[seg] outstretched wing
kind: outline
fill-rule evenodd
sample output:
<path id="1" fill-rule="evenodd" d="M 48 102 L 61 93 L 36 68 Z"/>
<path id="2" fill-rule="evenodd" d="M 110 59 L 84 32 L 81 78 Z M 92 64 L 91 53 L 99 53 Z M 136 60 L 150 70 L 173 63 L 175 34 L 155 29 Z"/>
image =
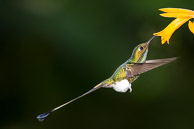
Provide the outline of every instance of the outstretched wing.
<path id="1" fill-rule="evenodd" d="M 177 59 L 177 57 L 172 58 L 160 59 L 152 60 L 148 60 L 144 63 L 137 63 L 133 65 L 130 66 L 129 64 L 130 70 L 130 74 L 133 75 L 138 75 L 140 74 L 148 71 L 158 67 L 169 63 Z"/>

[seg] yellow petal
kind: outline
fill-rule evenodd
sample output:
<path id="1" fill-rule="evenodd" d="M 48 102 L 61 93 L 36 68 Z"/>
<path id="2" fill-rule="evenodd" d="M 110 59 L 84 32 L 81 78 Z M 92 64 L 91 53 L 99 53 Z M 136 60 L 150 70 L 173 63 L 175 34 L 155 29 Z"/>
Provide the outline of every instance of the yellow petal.
<path id="1" fill-rule="evenodd" d="M 173 17 L 178 18 L 176 17 L 183 18 L 194 18 L 194 12 L 193 14 L 181 13 L 164 13 L 160 14 L 161 16 L 166 17 Z"/>
<path id="2" fill-rule="evenodd" d="M 191 18 L 177 18 L 171 22 L 165 29 L 157 33 L 154 33 L 154 35 L 161 36 L 161 41 L 163 45 L 167 40 L 168 45 L 169 44 L 169 40 L 174 32 L 176 30 L 183 24 L 189 20 Z"/>
<path id="3" fill-rule="evenodd" d="M 194 13 L 194 11 L 188 9 L 176 8 L 160 8 L 162 9 L 158 9 L 161 11 L 171 13 Z"/>
<path id="4" fill-rule="evenodd" d="M 194 21 L 193 23 L 190 21 L 189 20 L 188 26 L 191 32 L 194 34 Z"/>
<path id="5" fill-rule="evenodd" d="M 178 8 L 162 8 L 158 10 L 162 11 L 167 13 L 160 14 L 161 16 L 166 17 L 174 17 L 178 18 L 176 17 L 183 18 L 194 18 L 194 11 L 186 9 Z"/>

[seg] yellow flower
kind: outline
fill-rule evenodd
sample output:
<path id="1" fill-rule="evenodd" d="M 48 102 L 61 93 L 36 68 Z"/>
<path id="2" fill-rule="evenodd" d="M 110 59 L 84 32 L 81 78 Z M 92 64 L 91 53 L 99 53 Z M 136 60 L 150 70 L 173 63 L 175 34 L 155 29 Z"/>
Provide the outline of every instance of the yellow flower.
<path id="1" fill-rule="evenodd" d="M 162 11 L 166 13 L 160 14 L 160 15 L 164 17 L 172 17 L 177 18 L 171 22 L 166 28 L 161 31 L 157 33 L 154 33 L 154 35 L 161 36 L 161 41 L 163 45 L 167 40 L 168 45 L 169 44 L 169 40 L 174 32 L 182 25 L 186 22 L 192 18 L 194 18 L 194 11 L 186 9 L 176 8 L 163 8 L 158 10 Z M 190 30 L 194 35 L 194 22 L 189 21 L 189 24 L 188 25 Z"/>
<path id="2" fill-rule="evenodd" d="M 190 20 L 188 25 L 190 30 L 194 35 L 194 21 L 193 24 Z"/>

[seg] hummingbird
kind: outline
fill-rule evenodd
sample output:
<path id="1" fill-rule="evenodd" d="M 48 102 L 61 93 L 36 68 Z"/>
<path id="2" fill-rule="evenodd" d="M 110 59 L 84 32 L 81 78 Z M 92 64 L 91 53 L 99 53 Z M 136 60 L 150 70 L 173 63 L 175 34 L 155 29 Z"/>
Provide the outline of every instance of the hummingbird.
<path id="1" fill-rule="evenodd" d="M 48 112 L 38 115 L 37 118 L 39 121 L 43 121 L 49 114 L 69 104 L 76 100 L 80 99 L 80 98 L 89 94 L 101 88 L 113 88 L 115 91 L 124 93 L 125 92 L 129 91 L 132 92 L 132 89 L 131 84 L 143 73 L 149 71 L 153 69 L 171 62 L 177 59 L 177 57 L 161 59 L 150 60 L 146 60 L 148 52 L 148 48 L 150 43 L 156 36 L 155 34 L 151 39 L 144 43 L 142 43 L 135 47 L 130 58 L 116 69 L 116 70 L 112 75 L 112 76 L 105 80 L 100 83 L 87 92 L 63 104 L 53 109 Z"/>

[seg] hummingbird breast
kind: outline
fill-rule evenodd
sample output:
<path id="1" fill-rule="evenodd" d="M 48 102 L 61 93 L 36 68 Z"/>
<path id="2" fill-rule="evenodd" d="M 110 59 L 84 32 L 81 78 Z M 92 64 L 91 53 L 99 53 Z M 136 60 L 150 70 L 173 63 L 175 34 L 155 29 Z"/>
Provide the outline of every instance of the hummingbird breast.
<path id="1" fill-rule="evenodd" d="M 115 91 L 120 92 L 126 92 L 129 88 L 131 92 L 132 87 L 131 89 L 131 83 L 136 79 L 137 79 L 138 76 L 134 76 L 131 71 L 130 68 L 131 67 L 126 67 L 127 63 L 122 64 L 118 69 L 117 67 L 117 69 L 111 77 L 103 82 L 103 83 L 107 84 L 106 85 L 102 87 L 109 88 L 113 88 Z M 127 69 L 128 68 L 130 69 Z"/>

